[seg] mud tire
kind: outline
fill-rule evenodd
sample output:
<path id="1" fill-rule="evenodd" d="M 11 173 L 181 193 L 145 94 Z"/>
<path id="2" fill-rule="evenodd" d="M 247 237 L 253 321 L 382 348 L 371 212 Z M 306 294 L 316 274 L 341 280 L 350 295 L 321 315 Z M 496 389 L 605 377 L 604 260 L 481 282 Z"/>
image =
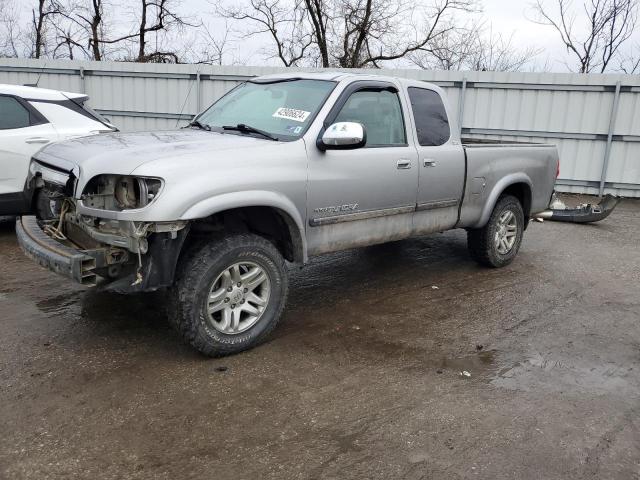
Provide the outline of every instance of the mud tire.
<path id="1" fill-rule="evenodd" d="M 239 234 L 218 239 L 191 247 L 180 259 L 169 307 L 169 321 L 187 343 L 206 356 L 219 357 L 237 353 L 254 347 L 264 341 L 276 326 L 284 308 L 288 291 L 288 281 L 284 258 L 272 243 L 260 236 L 249 234 Z M 243 332 L 236 334 L 225 334 L 211 327 L 205 320 L 205 299 L 208 294 L 211 284 L 226 266 L 242 260 L 258 263 L 268 275 L 271 285 L 270 299 L 265 311 L 255 325 Z"/>
<path id="2" fill-rule="evenodd" d="M 504 195 L 499 198 L 487 223 L 483 228 L 475 229 L 469 229 L 467 232 L 468 249 L 472 258 L 482 265 L 495 268 L 503 267 L 511 263 L 519 251 L 524 231 L 524 215 L 522 206 L 517 198 L 511 195 Z M 516 239 L 514 245 L 505 255 L 499 253 L 494 240 L 500 216 L 507 210 L 511 210 L 515 214 L 517 227 Z"/>

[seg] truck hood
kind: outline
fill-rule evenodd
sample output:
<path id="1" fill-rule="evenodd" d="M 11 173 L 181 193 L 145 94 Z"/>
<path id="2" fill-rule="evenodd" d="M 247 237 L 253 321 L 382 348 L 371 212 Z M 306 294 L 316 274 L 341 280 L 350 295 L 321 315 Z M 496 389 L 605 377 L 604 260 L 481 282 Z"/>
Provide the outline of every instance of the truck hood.
<path id="1" fill-rule="evenodd" d="M 35 155 L 35 159 L 73 173 L 79 177 L 81 173 L 90 174 L 94 172 L 120 174 L 126 175 L 147 162 L 170 158 L 176 161 L 187 161 L 195 155 L 204 154 L 213 160 L 217 157 L 216 152 L 258 147 L 275 142 L 246 135 L 210 132 L 192 129 L 182 129 L 170 131 L 158 132 L 114 133 L 89 136 L 51 144 L 43 149 Z"/>

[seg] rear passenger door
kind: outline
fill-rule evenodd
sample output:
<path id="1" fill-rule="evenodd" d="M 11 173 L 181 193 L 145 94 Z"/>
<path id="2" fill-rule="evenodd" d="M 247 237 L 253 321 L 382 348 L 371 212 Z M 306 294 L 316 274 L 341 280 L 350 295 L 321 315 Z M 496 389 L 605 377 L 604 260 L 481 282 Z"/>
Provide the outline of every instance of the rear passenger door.
<path id="1" fill-rule="evenodd" d="M 408 87 L 408 94 L 415 126 L 414 132 L 418 158 L 419 181 L 416 211 L 414 222 L 415 233 L 427 233 L 446 230 L 453 227 L 457 222 L 459 205 L 463 194 L 465 174 L 465 161 L 463 149 L 459 141 L 452 138 L 446 109 L 441 97 L 437 91 L 421 87 Z"/>
<path id="2" fill-rule="evenodd" d="M 0 204 L 8 204 L 17 193 L 22 193 L 24 188 L 31 156 L 45 145 L 58 139 L 57 133 L 49 122 L 23 99 L 8 95 L 0 95 L 0 195 L 7 195 L 1 199 Z"/>

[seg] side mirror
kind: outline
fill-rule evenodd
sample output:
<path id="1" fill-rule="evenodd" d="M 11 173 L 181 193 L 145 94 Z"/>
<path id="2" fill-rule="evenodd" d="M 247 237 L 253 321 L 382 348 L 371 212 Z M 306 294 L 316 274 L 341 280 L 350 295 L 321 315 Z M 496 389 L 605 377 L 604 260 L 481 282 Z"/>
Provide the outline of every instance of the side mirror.
<path id="1" fill-rule="evenodd" d="M 366 133 L 365 128 L 362 124 L 354 122 L 338 122 L 329 126 L 324 132 L 317 142 L 317 147 L 323 151 L 331 149 L 355 149 L 363 147 L 366 143 Z"/>

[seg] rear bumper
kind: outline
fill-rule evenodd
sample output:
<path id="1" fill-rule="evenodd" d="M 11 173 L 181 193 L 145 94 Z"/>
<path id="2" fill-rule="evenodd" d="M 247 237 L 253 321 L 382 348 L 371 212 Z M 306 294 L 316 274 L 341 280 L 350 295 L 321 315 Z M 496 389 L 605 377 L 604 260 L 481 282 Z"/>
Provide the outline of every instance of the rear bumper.
<path id="1" fill-rule="evenodd" d="M 38 224 L 35 216 L 25 216 L 18 218 L 16 224 L 16 231 L 18 242 L 26 255 L 40 265 L 60 275 L 64 276 L 84 285 L 95 286 L 97 282 L 97 276 L 94 272 L 98 259 L 87 252 L 69 247 L 53 239 L 44 233 Z"/>
<path id="2" fill-rule="evenodd" d="M 566 207 L 561 200 L 558 207 L 552 209 L 554 201 L 550 206 L 550 208 L 542 212 L 533 215 L 533 218 L 544 219 L 561 222 L 582 223 L 591 223 L 603 220 L 611 214 L 621 199 L 607 194 L 597 205 L 589 204 L 584 204 L 572 209 Z"/>

